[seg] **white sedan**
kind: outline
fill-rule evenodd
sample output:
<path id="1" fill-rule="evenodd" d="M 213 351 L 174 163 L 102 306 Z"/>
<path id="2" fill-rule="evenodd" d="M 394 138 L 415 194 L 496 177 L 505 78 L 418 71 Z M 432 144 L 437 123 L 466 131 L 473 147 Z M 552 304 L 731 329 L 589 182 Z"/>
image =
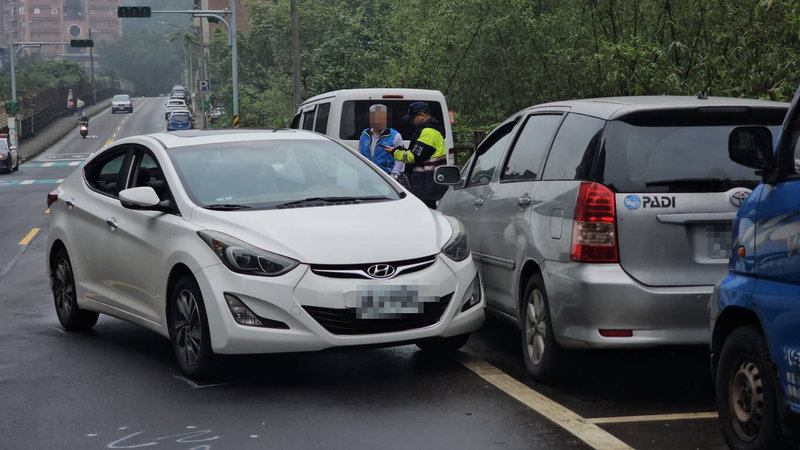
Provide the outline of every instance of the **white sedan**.
<path id="1" fill-rule="evenodd" d="M 180 368 L 190 377 L 201 378 L 211 375 L 216 354 L 314 351 L 336 346 L 416 344 L 424 350 L 456 350 L 465 344 L 470 333 L 480 327 L 484 319 L 483 289 L 470 254 L 465 231 L 459 221 L 430 209 L 358 153 L 322 135 L 305 131 L 279 130 L 273 131 L 204 133 L 193 131 L 125 138 L 96 153 L 47 197 L 51 212 L 47 263 L 58 319 L 67 330 L 91 329 L 100 312 L 141 325 L 170 338 Z"/>

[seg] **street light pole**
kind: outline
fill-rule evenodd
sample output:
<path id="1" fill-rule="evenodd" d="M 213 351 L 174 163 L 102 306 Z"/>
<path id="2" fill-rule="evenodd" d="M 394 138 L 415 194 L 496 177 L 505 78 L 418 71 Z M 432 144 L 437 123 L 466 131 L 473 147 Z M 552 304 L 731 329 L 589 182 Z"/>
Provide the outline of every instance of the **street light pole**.
<path id="1" fill-rule="evenodd" d="M 93 104 L 97 105 L 96 92 L 95 77 L 94 70 L 93 51 L 93 47 L 90 47 L 89 50 L 90 56 L 91 78 L 92 92 Z M 91 41 L 92 37 L 92 32 L 90 28 L 88 30 L 88 37 Z"/>

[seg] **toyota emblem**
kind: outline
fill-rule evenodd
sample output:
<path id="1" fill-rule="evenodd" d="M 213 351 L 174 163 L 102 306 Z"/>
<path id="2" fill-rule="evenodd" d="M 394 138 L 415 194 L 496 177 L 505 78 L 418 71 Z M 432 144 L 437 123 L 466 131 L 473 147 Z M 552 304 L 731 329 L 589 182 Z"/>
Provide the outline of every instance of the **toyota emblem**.
<path id="1" fill-rule="evenodd" d="M 390 278 L 395 274 L 396 270 L 394 266 L 387 264 L 376 264 L 369 267 L 366 272 L 370 277 L 383 279 L 384 278 Z"/>
<path id="2" fill-rule="evenodd" d="M 731 193 L 730 198 L 731 203 L 738 208 L 745 202 L 750 195 L 752 191 L 745 189 L 740 189 Z"/>

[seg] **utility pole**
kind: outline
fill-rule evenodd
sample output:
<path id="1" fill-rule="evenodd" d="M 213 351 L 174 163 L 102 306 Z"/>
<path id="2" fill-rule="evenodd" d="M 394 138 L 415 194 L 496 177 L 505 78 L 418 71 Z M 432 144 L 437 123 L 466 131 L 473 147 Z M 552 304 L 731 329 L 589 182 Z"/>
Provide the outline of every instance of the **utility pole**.
<path id="1" fill-rule="evenodd" d="M 97 105 L 96 92 L 95 77 L 94 70 L 93 51 L 93 47 L 89 47 L 90 58 L 91 76 L 92 94 L 93 104 Z M 92 33 L 90 28 L 88 31 L 88 38 L 92 41 Z"/>
<path id="2" fill-rule="evenodd" d="M 295 109 L 300 103 L 300 60 L 299 37 L 299 26 L 298 15 L 297 0 L 291 0 L 290 8 L 292 41 L 292 55 L 293 77 L 293 102 Z"/>

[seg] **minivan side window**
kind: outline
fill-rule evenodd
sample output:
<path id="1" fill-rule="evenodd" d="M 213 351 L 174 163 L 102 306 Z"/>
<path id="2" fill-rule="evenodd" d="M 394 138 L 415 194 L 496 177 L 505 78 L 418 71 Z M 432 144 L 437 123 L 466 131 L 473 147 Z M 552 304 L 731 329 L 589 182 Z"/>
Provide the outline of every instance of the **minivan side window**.
<path id="1" fill-rule="evenodd" d="M 324 134 L 326 134 L 328 121 L 331 107 L 331 103 L 323 103 L 318 105 L 314 131 Z"/>
<path id="2" fill-rule="evenodd" d="M 530 116 L 527 120 L 517 139 L 501 175 L 501 181 L 528 181 L 537 180 L 548 149 L 562 119 L 563 114 L 542 114 Z"/>
<path id="3" fill-rule="evenodd" d="M 409 105 L 418 100 L 378 99 L 370 100 L 347 100 L 342 103 L 339 136 L 342 140 L 358 140 L 365 129 L 370 127 L 369 118 L 369 108 L 375 104 L 382 104 L 388 108 L 388 125 L 399 132 L 404 140 L 410 140 L 415 132 L 415 128 L 411 122 L 402 119 L 407 112 Z M 427 100 L 431 116 L 444 125 L 444 120 L 450 120 L 445 117 L 441 102 Z"/>
<path id="4" fill-rule="evenodd" d="M 498 164 L 499 164 L 504 152 L 507 147 L 512 136 L 512 131 L 516 124 L 516 120 L 501 126 L 492 133 L 476 150 L 475 159 L 470 176 L 466 184 L 468 186 L 484 184 L 488 184 L 491 180 Z"/>
<path id="5" fill-rule="evenodd" d="M 564 120 L 552 145 L 542 179 L 551 180 L 571 180 L 587 178 L 594 162 L 600 141 L 600 137 L 605 124 L 605 120 L 570 112 Z"/>

